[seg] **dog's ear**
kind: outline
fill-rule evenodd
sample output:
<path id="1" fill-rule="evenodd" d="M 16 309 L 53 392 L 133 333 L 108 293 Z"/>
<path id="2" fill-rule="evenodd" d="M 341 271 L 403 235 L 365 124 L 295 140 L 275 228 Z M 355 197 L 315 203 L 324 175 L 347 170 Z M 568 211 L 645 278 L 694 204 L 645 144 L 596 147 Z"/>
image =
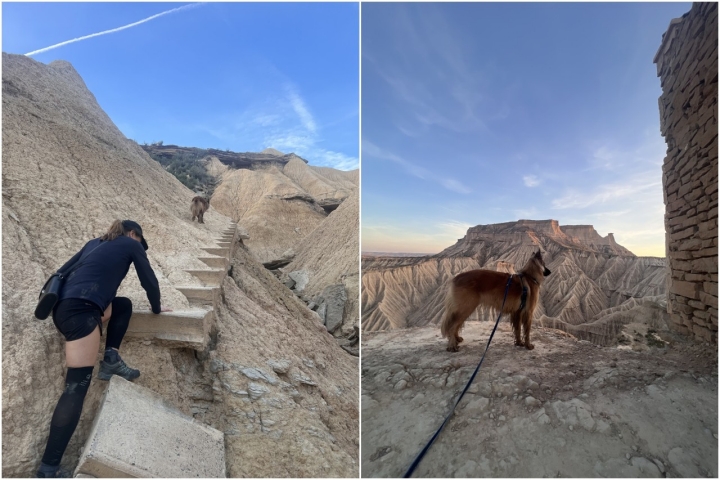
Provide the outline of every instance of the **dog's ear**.
<path id="1" fill-rule="evenodd" d="M 542 260 L 542 257 L 541 252 L 539 249 L 535 255 L 536 258 L 540 260 Z"/>

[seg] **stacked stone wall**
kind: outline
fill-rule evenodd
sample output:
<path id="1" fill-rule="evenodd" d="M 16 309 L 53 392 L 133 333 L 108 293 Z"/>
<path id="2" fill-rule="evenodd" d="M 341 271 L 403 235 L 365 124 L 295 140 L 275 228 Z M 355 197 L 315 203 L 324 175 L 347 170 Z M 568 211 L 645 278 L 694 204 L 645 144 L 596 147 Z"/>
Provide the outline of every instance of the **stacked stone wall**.
<path id="1" fill-rule="evenodd" d="M 690 11 L 681 18 L 673 20 L 663 38 L 662 43 L 654 59 L 661 82 L 662 94 L 659 99 L 661 130 L 667 144 L 667 152 L 663 166 L 663 184 L 665 206 L 666 251 L 669 265 L 668 288 L 668 308 L 673 328 L 677 331 L 704 341 L 717 342 L 718 320 L 718 52 L 718 3 L 694 3 Z"/>

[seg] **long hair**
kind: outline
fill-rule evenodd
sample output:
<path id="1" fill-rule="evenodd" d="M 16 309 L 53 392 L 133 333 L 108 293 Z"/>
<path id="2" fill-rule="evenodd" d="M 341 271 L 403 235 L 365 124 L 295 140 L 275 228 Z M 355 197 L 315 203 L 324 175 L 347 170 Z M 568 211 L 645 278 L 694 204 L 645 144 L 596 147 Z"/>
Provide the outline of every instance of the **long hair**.
<path id="1" fill-rule="evenodd" d="M 119 237 L 124 235 L 126 233 L 121 220 L 115 220 L 111 225 L 106 233 L 99 238 L 103 241 L 111 241 Z"/>

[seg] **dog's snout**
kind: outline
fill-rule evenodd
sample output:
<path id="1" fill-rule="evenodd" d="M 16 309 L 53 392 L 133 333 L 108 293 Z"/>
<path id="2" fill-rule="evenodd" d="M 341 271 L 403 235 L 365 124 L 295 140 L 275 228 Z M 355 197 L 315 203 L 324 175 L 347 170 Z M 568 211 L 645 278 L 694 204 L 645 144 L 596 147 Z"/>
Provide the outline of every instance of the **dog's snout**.
<path id="1" fill-rule="evenodd" d="M 547 276 L 551 274 L 551 272 L 546 266 L 543 273 L 544 276 Z"/>

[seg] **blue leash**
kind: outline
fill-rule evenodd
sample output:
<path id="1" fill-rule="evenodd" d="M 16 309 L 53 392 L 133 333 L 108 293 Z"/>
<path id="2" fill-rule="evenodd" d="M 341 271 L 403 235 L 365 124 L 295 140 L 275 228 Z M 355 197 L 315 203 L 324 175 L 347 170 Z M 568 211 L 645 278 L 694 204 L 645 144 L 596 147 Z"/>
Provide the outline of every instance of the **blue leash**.
<path id="1" fill-rule="evenodd" d="M 457 406 L 460 402 L 472 383 L 481 366 L 498 325 L 502 315 L 502 311 L 509 289 L 513 275 L 511 274 L 506 287 L 501 309 L 492 332 L 488 340 L 485 351 L 479 363 L 459 397 L 444 421 L 426 445 L 417 456 L 405 474 L 403 478 L 409 478 L 412 474 L 423 458 L 452 416 Z"/>

